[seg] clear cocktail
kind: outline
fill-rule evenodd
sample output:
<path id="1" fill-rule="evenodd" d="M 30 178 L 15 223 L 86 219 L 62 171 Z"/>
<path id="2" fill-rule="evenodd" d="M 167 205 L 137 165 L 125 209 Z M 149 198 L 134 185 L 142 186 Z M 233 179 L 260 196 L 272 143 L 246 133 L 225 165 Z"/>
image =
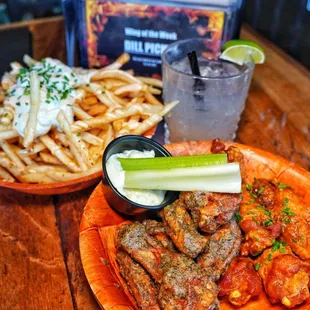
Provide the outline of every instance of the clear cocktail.
<path id="1" fill-rule="evenodd" d="M 165 118 L 167 124 L 166 133 L 166 142 L 171 142 L 191 140 L 207 140 L 218 138 L 223 140 L 230 141 L 234 139 L 241 113 L 243 111 L 254 67 L 254 64 L 250 57 L 245 62 L 242 66 L 232 63 L 220 60 L 208 60 L 205 56 L 206 48 L 203 40 L 199 39 L 191 39 L 177 42 L 169 46 L 162 56 L 164 89 L 163 94 L 165 103 L 175 100 L 180 100 L 180 104 L 177 105 L 170 116 Z M 192 74 L 187 54 L 195 49 L 197 54 L 201 77 Z"/>

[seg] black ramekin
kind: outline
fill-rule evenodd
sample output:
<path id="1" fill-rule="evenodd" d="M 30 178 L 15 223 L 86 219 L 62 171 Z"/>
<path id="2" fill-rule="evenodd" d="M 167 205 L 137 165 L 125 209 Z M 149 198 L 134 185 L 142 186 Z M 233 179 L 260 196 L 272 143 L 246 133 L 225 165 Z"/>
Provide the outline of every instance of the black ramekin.
<path id="1" fill-rule="evenodd" d="M 151 210 L 158 210 L 175 201 L 179 197 L 179 192 L 173 191 L 167 191 L 164 200 L 160 205 L 152 206 L 148 206 L 139 204 L 130 200 L 120 193 L 118 191 L 111 182 L 106 169 L 106 163 L 110 156 L 117 153 L 121 153 L 127 150 L 149 151 L 154 149 L 155 157 L 168 157 L 172 155 L 161 145 L 153 140 L 145 137 L 133 135 L 126 135 L 118 138 L 112 141 L 106 148 L 103 155 L 102 165 L 103 169 L 103 190 L 105 198 L 110 206 L 118 212 L 129 215 L 136 215 Z"/>

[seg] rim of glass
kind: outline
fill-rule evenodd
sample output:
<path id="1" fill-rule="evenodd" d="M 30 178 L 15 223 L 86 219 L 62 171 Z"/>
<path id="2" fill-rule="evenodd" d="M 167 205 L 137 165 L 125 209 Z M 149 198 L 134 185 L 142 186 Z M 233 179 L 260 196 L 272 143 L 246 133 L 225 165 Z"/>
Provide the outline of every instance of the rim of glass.
<path id="1" fill-rule="evenodd" d="M 201 38 L 190 38 L 188 39 L 180 40 L 173 43 L 169 44 L 162 54 L 161 59 L 163 64 L 167 65 L 169 68 L 171 70 L 178 74 L 182 75 L 186 77 L 191 78 L 203 80 L 221 80 L 234 79 L 243 76 L 248 73 L 254 69 L 255 65 L 254 61 L 251 55 L 249 53 L 249 62 L 245 62 L 244 65 L 247 65 L 247 69 L 244 71 L 237 74 L 225 77 L 204 77 L 191 74 L 180 71 L 172 67 L 168 62 L 166 58 L 166 53 L 172 48 L 177 45 L 188 42 L 195 41 L 209 41 L 207 40 L 209 39 Z M 232 62 L 228 62 L 232 64 L 234 63 Z"/>

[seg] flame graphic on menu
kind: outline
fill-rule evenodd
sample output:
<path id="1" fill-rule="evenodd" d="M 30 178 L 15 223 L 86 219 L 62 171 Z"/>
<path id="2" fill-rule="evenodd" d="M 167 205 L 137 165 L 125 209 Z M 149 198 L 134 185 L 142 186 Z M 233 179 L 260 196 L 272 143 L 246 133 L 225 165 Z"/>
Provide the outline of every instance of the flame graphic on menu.
<path id="1" fill-rule="evenodd" d="M 161 23 L 166 21 L 170 24 L 176 16 L 180 16 L 181 12 L 184 19 L 184 25 L 190 25 L 194 26 L 198 37 L 207 37 L 210 42 L 208 46 L 211 55 L 220 50 L 220 43 L 223 34 L 224 20 L 225 14 L 222 12 L 201 10 L 195 9 L 175 7 L 168 7 L 153 5 L 136 4 L 101 1 L 86 1 L 87 40 L 88 58 L 89 67 L 100 67 L 109 64 L 111 61 L 104 55 L 98 55 L 98 41 L 99 35 L 105 31 L 105 27 L 111 17 L 127 17 L 146 18 L 155 23 L 160 21 Z"/>

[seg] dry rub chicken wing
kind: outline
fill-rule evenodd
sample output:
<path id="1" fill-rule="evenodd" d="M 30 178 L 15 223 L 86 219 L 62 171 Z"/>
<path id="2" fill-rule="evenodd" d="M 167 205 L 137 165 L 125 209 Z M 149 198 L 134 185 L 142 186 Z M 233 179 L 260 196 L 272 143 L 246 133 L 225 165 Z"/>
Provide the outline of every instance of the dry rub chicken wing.
<path id="1" fill-rule="evenodd" d="M 162 217 L 166 230 L 168 234 L 173 241 L 176 247 L 183 253 L 187 255 L 192 258 L 196 258 L 198 254 L 202 252 L 206 244 L 206 239 L 201 235 L 197 231 L 190 216 L 179 199 L 172 204 L 167 206 L 160 212 L 160 216 Z"/>
<path id="2" fill-rule="evenodd" d="M 117 261 L 120 267 L 120 272 L 122 276 L 125 280 L 128 286 L 128 288 L 131 294 L 135 299 L 139 309 L 146 310 L 161 310 L 157 302 L 157 290 L 153 282 L 147 272 L 124 251 L 120 250 L 117 254 Z"/>
<path id="3" fill-rule="evenodd" d="M 234 257 L 239 253 L 241 245 L 242 238 L 240 229 L 234 219 L 231 222 L 220 227 L 215 233 L 205 238 L 208 240 L 205 252 L 198 257 L 197 263 L 204 269 L 205 273 L 215 281 L 219 280 L 220 276 L 226 269 Z"/>
<path id="4" fill-rule="evenodd" d="M 253 262 L 248 258 L 238 257 L 233 260 L 231 264 L 219 283 L 219 296 L 227 296 L 230 303 L 236 306 L 241 306 L 245 304 L 252 298 L 257 296 L 261 293 L 263 289 L 261 279 L 256 271 L 255 271 Z"/>
<path id="5" fill-rule="evenodd" d="M 279 241 L 275 241 L 273 247 L 264 251 L 262 255 L 257 259 L 256 264 L 259 274 L 262 278 L 265 290 L 270 299 L 271 303 L 281 303 L 286 307 L 291 308 L 304 302 L 309 296 L 309 264 L 301 260 L 293 254 L 289 246 Z"/>
<path id="6" fill-rule="evenodd" d="M 146 227 L 142 224 L 137 222 L 132 224 L 122 226 L 117 234 L 117 246 L 128 253 L 139 263 L 145 268 L 156 282 L 160 283 L 165 272 L 173 265 L 189 265 L 193 263 L 193 260 L 182 254 L 169 251 L 156 239 L 146 233 Z"/>
<path id="7" fill-rule="evenodd" d="M 158 298 L 161 308 L 165 310 L 212 310 L 219 309 L 219 303 L 217 297 L 218 289 L 214 282 L 210 281 L 203 273 L 200 267 L 196 263 L 189 266 L 178 266 L 170 268 L 165 274 L 159 290 L 159 296 Z"/>
<path id="8" fill-rule="evenodd" d="M 179 201 L 182 202 L 187 210 L 190 210 L 193 221 L 200 230 L 204 232 L 211 233 L 215 232 L 218 227 L 229 222 L 239 208 L 241 201 L 241 195 L 239 194 L 216 193 L 195 191 L 197 192 L 183 192 L 180 194 Z"/>
<path id="9" fill-rule="evenodd" d="M 146 228 L 146 232 L 150 235 L 157 239 L 164 247 L 171 251 L 175 251 L 175 247 L 172 241 L 169 237 L 166 232 L 166 230 L 162 222 L 160 222 L 153 220 L 146 220 L 142 223 Z"/>

